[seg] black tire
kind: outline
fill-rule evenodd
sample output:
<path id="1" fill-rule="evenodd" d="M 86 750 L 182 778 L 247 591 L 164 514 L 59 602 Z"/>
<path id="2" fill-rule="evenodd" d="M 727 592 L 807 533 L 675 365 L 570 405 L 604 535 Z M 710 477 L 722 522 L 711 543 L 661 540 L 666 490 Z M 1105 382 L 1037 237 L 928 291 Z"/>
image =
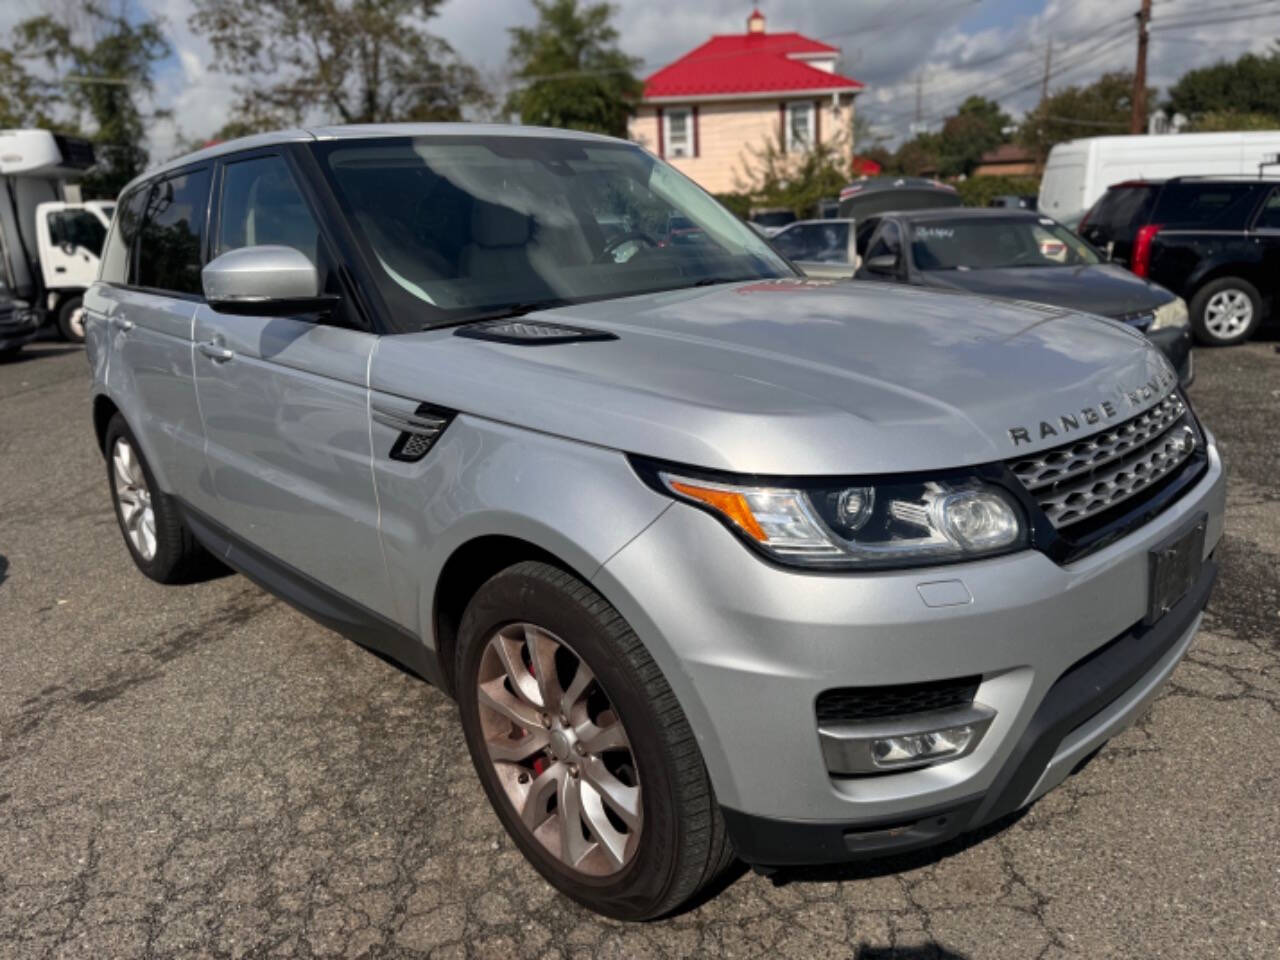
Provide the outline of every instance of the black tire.
<path id="1" fill-rule="evenodd" d="M 181 518 L 176 502 L 169 496 L 160 491 L 150 467 L 135 438 L 122 416 L 117 412 L 109 422 L 105 436 L 105 452 L 110 491 L 117 519 L 126 547 L 141 572 L 154 581 L 165 584 L 189 583 L 206 577 L 219 568 L 217 562 L 196 540 Z M 143 472 L 150 495 L 155 524 L 155 554 L 149 559 L 145 558 L 135 546 L 126 530 L 125 520 L 117 493 L 117 477 L 113 462 L 114 453 L 120 440 L 126 442 L 135 454 Z"/>
<path id="2" fill-rule="evenodd" d="M 77 331 L 73 322 L 76 312 L 82 309 L 82 297 L 76 296 L 67 299 L 60 305 L 56 322 L 59 334 L 64 341 L 75 343 L 84 343 L 83 321 Z"/>
<path id="3" fill-rule="evenodd" d="M 695 737 L 679 704 L 656 664 L 621 615 L 590 587 L 564 571 L 542 562 L 526 561 L 498 573 L 478 590 L 461 619 L 457 657 L 457 690 L 466 741 L 481 782 L 500 820 L 521 851 L 552 885 L 572 899 L 601 914 L 621 920 L 648 920 L 674 911 L 725 870 L 734 856 Z M 480 718 L 477 681 L 487 643 L 502 626 L 522 622 L 535 624 L 571 642 L 573 651 L 592 671 L 626 730 L 639 777 L 643 822 L 634 857 L 617 874 L 591 878 L 552 856 L 523 824 L 507 796 L 487 752 Z"/>
<path id="4" fill-rule="evenodd" d="M 1190 306 L 1191 324 L 1197 342 L 1206 346 L 1228 346 L 1241 343 L 1250 338 L 1262 320 L 1262 299 L 1256 287 L 1246 280 L 1235 277 L 1223 277 L 1206 284 L 1193 297 Z M 1234 290 L 1248 299 L 1251 307 L 1251 318 L 1243 328 L 1225 336 L 1211 329 L 1208 314 L 1210 304 L 1220 295 L 1229 295 Z"/>
<path id="5" fill-rule="evenodd" d="M 22 352 L 22 346 L 17 346 L 0 349 L 0 362 L 8 362 L 13 360 Z"/>

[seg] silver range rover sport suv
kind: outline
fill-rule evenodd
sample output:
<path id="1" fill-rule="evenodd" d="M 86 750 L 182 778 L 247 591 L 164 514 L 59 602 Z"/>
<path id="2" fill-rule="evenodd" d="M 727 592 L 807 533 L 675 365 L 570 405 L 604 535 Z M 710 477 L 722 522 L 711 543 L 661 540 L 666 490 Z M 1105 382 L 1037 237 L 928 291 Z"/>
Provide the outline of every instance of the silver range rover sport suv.
<path id="1" fill-rule="evenodd" d="M 608 138 L 532 128 L 429 125 L 296 130 L 229 142 L 172 162 L 123 190 L 98 281 L 84 296 L 96 431 L 125 543 L 141 571 L 159 582 L 190 581 L 216 561 L 233 567 L 333 629 L 404 664 L 455 698 L 476 772 L 501 822 L 534 866 L 563 893 L 611 917 L 645 919 L 675 910 L 737 857 L 764 869 L 869 858 L 939 843 L 1031 804 L 1141 713 L 1191 644 L 1214 579 L 1225 504 L 1222 461 L 1161 354 L 1128 328 L 1062 310 L 917 289 L 809 281 L 692 182 L 635 145 Z"/>

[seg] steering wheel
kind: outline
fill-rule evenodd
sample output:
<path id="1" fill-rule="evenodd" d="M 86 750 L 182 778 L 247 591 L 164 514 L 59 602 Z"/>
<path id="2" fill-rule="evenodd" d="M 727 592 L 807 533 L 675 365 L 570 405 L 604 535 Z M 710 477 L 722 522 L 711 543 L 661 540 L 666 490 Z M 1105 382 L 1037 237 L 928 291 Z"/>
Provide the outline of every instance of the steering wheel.
<path id="1" fill-rule="evenodd" d="M 603 245 L 597 258 L 597 262 L 604 262 L 615 249 L 628 241 L 635 240 L 642 241 L 650 247 L 655 248 L 659 246 L 658 241 L 643 231 L 633 230 L 618 235 L 609 240 Z"/>

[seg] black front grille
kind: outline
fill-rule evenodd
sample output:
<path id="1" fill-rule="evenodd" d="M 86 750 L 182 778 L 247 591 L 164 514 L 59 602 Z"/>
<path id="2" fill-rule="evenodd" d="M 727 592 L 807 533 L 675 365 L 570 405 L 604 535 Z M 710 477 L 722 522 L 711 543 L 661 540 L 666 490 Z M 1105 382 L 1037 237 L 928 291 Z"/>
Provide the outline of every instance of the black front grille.
<path id="1" fill-rule="evenodd" d="M 962 706 L 972 703 L 981 680 L 980 675 L 931 682 L 886 686 L 837 688 L 825 691 L 818 696 L 816 704 L 817 720 L 822 723 L 856 722 Z"/>

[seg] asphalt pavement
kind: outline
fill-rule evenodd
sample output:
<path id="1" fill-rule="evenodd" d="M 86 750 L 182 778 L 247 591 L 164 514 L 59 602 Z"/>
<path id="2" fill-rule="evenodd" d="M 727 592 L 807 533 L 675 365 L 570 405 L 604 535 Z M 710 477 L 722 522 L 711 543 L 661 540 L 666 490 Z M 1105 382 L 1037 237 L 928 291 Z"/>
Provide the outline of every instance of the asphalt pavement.
<path id="1" fill-rule="evenodd" d="M 85 957 L 614 957 L 1185 958 L 1280 957 L 1280 359 L 1271 342 L 1198 353 L 1193 400 L 1225 451 L 1231 474 L 1222 577 L 1193 650 L 1144 719 L 1024 815 L 939 851 L 856 868 L 761 877 L 739 869 L 707 900 L 675 918 L 644 926 L 604 921 L 557 895 L 526 865 L 490 811 L 470 765 L 452 703 L 436 690 L 308 620 L 236 575 L 176 589 L 152 584 L 134 569 L 117 529 L 89 417 L 87 365 L 80 349 L 41 343 L 0 368 L 0 958 Z"/>

